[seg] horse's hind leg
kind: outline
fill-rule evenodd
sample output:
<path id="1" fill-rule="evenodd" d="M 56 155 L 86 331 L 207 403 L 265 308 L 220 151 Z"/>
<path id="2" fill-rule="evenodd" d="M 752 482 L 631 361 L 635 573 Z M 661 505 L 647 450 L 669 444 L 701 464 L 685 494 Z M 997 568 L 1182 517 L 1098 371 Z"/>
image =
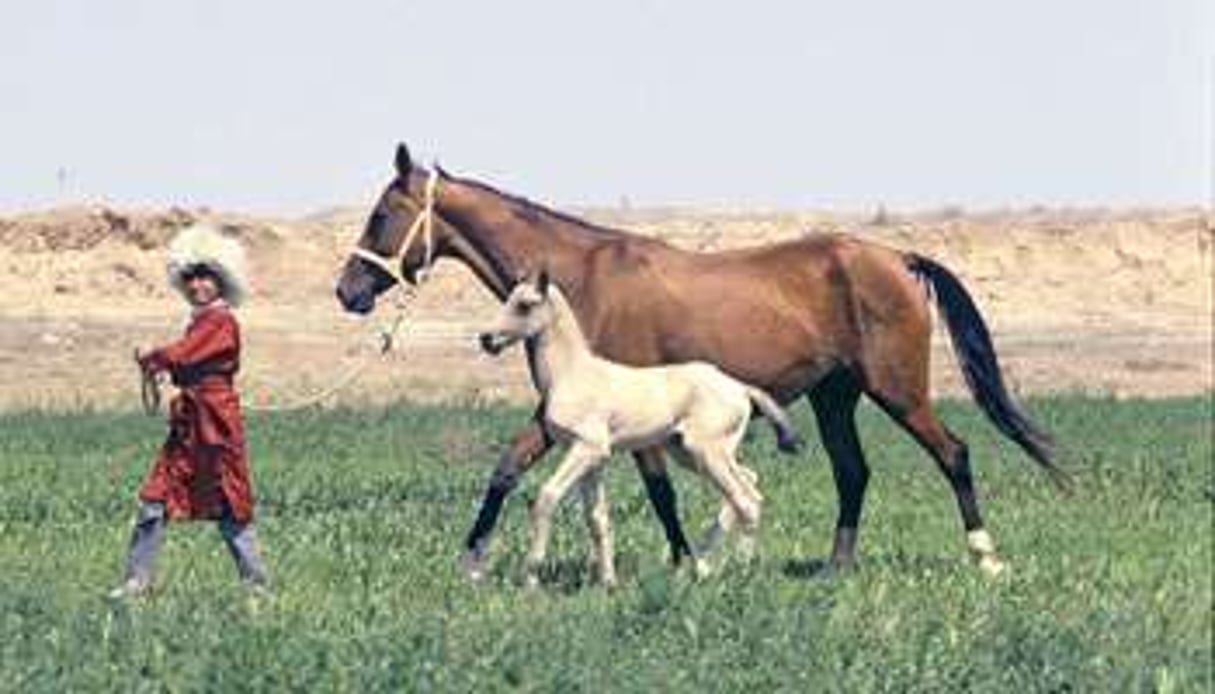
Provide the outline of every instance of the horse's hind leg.
<path id="1" fill-rule="evenodd" d="M 600 584 L 607 588 L 615 587 L 617 580 L 614 564 L 613 538 L 608 500 L 601 467 L 593 469 L 585 475 L 580 485 L 584 514 L 595 550 L 595 560 Z"/>
<path id="2" fill-rule="evenodd" d="M 810 392 L 810 398 L 822 440 L 831 462 L 839 505 L 831 558 L 831 565 L 838 569 L 851 568 L 855 563 L 858 534 L 865 493 L 870 474 L 857 434 L 855 416 L 860 390 L 855 378 L 850 372 L 839 370 L 829 375 Z"/>
<path id="3" fill-rule="evenodd" d="M 893 412 L 892 416 L 930 453 L 953 490 L 966 533 L 968 549 L 984 573 L 994 576 L 1003 572 L 1006 566 L 996 553 L 994 541 L 985 528 L 979 509 L 974 489 L 974 483 L 966 444 L 948 431 L 939 420 L 926 399 L 907 412 Z"/>
<path id="4" fill-rule="evenodd" d="M 670 551 L 671 564 L 677 567 L 685 556 L 692 556 L 693 552 L 678 518 L 676 494 L 666 470 L 661 448 L 648 448 L 633 453 L 637 468 L 642 477 L 649 500 L 663 527 Z"/>
<path id="5" fill-rule="evenodd" d="M 934 412 L 928 397 L 925 379 L 904 379 L 903 384 L 911 383 L 914 388 L 898 388 L 900 384 L 891 380 L 877 384 L 869 393 L 887 413 L 917 440 L 932 457 L 951 486 L 965 529 L 968 548 L 982 571 L 994 577 L 1006 568 L 996 553 L 994 541 L 985 528 L 977 501 L 967 446 L 944 426 Z M 887 371 L 894 375 L 898 371 Z"/>

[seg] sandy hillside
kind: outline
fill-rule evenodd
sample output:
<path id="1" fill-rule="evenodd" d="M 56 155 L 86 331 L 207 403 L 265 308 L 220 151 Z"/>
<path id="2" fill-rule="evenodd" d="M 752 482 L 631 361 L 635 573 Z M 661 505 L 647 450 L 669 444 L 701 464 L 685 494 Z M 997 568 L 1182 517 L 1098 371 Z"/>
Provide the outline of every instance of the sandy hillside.
<path id="1" fill-rule="evenodd" d="M 181 330 L 184 305 L 164 287 L 164 246 L 175 230 L 195 220 L 209 220 L 242 239 L 249 249 L 254 282 L 252 299 L 242 311 L 246 340 L 243 392 L 253 405 L 293 405 L 348 380 L 326 403 L 353 403 L 401 398 L 530 397 L 519 356 L 495 362 L 478 354 L 473 337 L 496 307 L 491 298 L 461 265 L 441 262 L 434 278 L 409 306 L 396 348 L 381 359 L 375 351 L 376 330 L 394 315 L 388 304 L 367 321 L 342 314 L 333 297 L 333 283 L 347 250 L 361 230 L 364 210 L 338 210 L 297 219 L 252 218 L 203 210 L 119 210 L 102 207 L 70 207 L 0 218 L 0 408 L 137 405 L 137 382 L 130 356 L 133 347 L 165 341 Z M 869 216 L 657 209 L 636 211 L 582 210 L 590 220 L 664 238 L 679 246 L 704 250 L 756 244 L 815 231 L 844 231 L 933 256 L 957 272 L 970 287 L 991 325 L 1010 382 L 1022 393 L 1076 390 L 1123 395 L 1163 396 L 1212 390 L 1212 255 L 1215 238 L 1211 216 L 1202 210 L 1038 210 L 976 214 L 947 210 L 937 214 Z M 958 373 L 943 342 L 933 365 L 937 393 L 958 393 Z"/>

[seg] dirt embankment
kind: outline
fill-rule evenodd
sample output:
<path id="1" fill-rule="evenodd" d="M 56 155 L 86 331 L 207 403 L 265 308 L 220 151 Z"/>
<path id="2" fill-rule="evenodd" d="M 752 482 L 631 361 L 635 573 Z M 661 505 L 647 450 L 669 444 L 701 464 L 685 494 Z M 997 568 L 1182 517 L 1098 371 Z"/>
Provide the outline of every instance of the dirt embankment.
<path id="1" fill-rule="evenodd" d="M 71 207 L 0 218 L 0 410 L 39 405 L 53 407 L 136 405 L 137 391 L 131 348 L 166 341 L 180 330 L 185 310 L 164 284 L 164 246 L 177 228 L 203 219 L 242 239 L 251 254 L 252 298 L 242 313 L 247 350 L 242 382 L 247 401 L 257 405 L 292 405 L 357 374 L 327 403 L 463 397 L 530 397 L 520 357 L 501 362 L 480 357 L 472 337 L 494 312 L 494 301 L 463 266 L 444 262 L 409 309 L 395 349 L 381 359 L 375 353 L 376 327 L 391 318 L 391 309 L 366 321 L 342 314 L 333 297 L 334 280 L 361 227 L 364 210 L 343 209 L 298 219 L 255 218 L 203 210 L 118 210 L 105 207 Z M 587 219 L 660 237 L 682 247 L 706 250 L 751 245 L 815 231 L 843 231 L 933 256 L 960 274 L 990 322 L 1009 381 L 1022 393 L 1076 390 L 1148 397 L 1212 391 L 1212 216 L 1205 210 L 1042 210 L 973 214 L 953 210 L 903 217 L 884 213 L 868 218 L 826 214 L 674 210 L 584 210 Z M 936 392 L 959 393 L 960 378 L 941 338 L 933 371 Z"/>

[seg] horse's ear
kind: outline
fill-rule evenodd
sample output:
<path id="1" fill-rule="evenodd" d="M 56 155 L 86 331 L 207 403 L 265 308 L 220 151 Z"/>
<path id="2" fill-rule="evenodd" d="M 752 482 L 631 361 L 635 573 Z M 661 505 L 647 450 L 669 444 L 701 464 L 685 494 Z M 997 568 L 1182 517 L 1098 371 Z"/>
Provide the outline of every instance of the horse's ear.
<path id="1" fill-rule="evenodd" d="M 404 177 L 408 175 L 412 168 L 411 156 L 407 147 L 404 143 L 399 143 L 395 155 L 395 164 L 396 170 L 399 176 Z"/>

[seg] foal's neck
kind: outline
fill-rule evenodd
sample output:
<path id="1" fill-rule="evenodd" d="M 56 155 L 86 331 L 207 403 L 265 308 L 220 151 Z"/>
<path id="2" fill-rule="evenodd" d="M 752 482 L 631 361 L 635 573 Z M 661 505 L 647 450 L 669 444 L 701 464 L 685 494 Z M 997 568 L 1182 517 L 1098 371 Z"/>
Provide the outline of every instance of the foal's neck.
<path id="1" fill-rule="evenodd" d="M 563 292 L 553 283 L 548 289 L 549 302 L 553 312 L 553 320 L 535 337 L 535 374 L 537 387 L 546 395 L 555 387 L 565 382 L 592 360 L 594 356 L 571 308 Z"/>

